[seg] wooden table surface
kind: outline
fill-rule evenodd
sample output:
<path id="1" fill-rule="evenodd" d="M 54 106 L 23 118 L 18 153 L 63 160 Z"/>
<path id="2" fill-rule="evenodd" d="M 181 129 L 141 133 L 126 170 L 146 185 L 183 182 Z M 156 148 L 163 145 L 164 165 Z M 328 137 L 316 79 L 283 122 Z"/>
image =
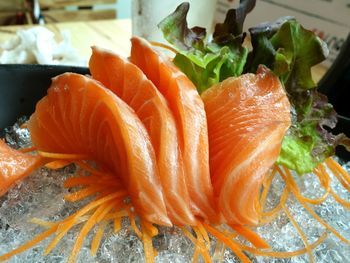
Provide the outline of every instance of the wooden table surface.
<path id="1" fill-rule="evenodd" d="M 72 46 L 75 47 L 80 55 L 88 59 L 91 54 L 91 46 L 96 45 L 113 51 L 124 56 L 128 56 L 130 49 L 131 25 L 131 20 L 127 19 L 115 19 L 111 20 L 106 20 L 83 22 L 71 22 L 50 24 L 46 24 L 45 27 L 46 27 L 55 33 L 57 41 L 63 40 L 59 30 L 65 30 L 70 32 L 71 42 Z M 4 26 L 0 27 L 0 43 L 3 43 L 4 41 L 13 37 L 18 29 L 24 29 L 32 27 L 34 25 L 26 25 L 24 26 Z"/>

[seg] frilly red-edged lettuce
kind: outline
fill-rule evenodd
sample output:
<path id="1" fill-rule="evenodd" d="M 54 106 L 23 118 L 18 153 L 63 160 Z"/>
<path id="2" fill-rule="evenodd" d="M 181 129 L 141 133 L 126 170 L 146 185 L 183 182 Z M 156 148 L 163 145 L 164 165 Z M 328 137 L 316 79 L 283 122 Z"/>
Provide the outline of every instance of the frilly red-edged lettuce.
<path id="1" fill-rule="evenodd" d="M 252 47 L 250 53 L 243 43 L 246 35 L 243 31 L 243 23 L 247 14 L 254 8 L 256 0 L 241 0 L 238 8 L 229 10 L 223 23 L 217 25 L 210 41 L 204 28 L 197 27 L 189 28 L 186 19 L 189 8 L 189 3 L 183 3 L 170 15 L 158 24 L 164 35 L 164 38 L 178 50 L 173 62 L 193 81 L 200 93 L 211 86 L 231 76 L 238 76 L 244 73 L 256 71 L 258 65 L 263 64 L 268 67 L 278 76 L 286 91 L 292 106 L 292 124 L 283 140 L 281 152 L 277 162 L 301 174 L 309 172 L 328 157 L 335 153 L 335 147 L 340 144 L 345 146 L 350 152 L 350 140 L 343 134 L 333 135 L 329 130 L 335 127 L 337 120 L 337 116 L 331 104 L 327 102 L 327 97 L 319 93 L 311 75 L 311 67 L 323 61 L 328 56 L 328 50 L 324 42 L 312 32 L 303 28 L 293 17 L 285 17 L 271 23 L 264 23 L 249 29 Z"/>

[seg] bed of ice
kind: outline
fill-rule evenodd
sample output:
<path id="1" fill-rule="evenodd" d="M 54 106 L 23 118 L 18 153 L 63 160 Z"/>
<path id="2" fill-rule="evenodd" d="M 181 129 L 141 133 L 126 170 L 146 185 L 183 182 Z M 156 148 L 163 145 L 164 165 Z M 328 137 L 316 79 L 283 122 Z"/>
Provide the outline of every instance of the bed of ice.
<path id="1" fill-rule="evenodd" d="M 50 171 L 43 168 L 15 186 L 4 196 L 0 200 L 0 255 L 15 248 L 44 230 L 42 227 L 33 224 L 28 221 L 34 217 L 53 221 L 64 218 L 82 206 L 84 202 L 73 203 L 65 202 L 63 196 L 69 191 L 63 187 L 63 183 L 66 178 L 73 175 L 75 170 L 75 166 L 69 166 L 58 171 Z M 113 233 L 112 225 L 108 226 L 96 258 L 91 256 L 89 247 L 91 239 L 87 238 L 79 255 L 78 262 L 88 263 L 93 262 L 105 263 L 110 262 L 144 262 L 142 243 L 130 229 L 128 221 L 124 219 L 122 231 L 117 234 Z M 155 262 L 191 262 L 194 247 L 188 239 L 184 237 L 177 228 L 161 228 L 160 234 L 154 239 L 154 244 L 159 253 Z M 304 246 L 302 241 L 286 216 L 282 213 L 275 221 L 256 230 L 262 235 L 275 250 L 282 251 L 292 251 Z M 33 262 L 66 262 L 75 238 L 78 229 L 73 229 L 48 256 L 44 257 L 42 253 L 49 242 L 50 238 L 42 242 L 34 248 L 12 258 L 8 262 L 14 263 Z M 350 239 L 350 213 L 332 199 L 328 198 L 326 202 L 321 205 L 313 207 L 315 212 L 342 234 L 345 238 Z M 348 262 L 350 258 L 350 246 L 343 244 L 334 234 L 329 234 L 325 241 L 313 251 L 316 262 Z M 307 213 L 294 199 L 290 198 L 288 202 L 288 208 L 307 235 L 309 242 L 315 241 L 326 230 Z M 30 142 L 27 130 L 21 129 L 16 125 L 7 131 L 5 135 L 7 141 L 15 147 L 26 147 Z M 309 198 L 321 195 L 319 183 L 311 174 L 297 180 L 299 186 Z M 267 206 L 273 206 L 277 201 L 283 187 L 283 182 L 280 177 L 275 177 L 267 202 Z M 285 259 L 277 259 L 251 256 L 252 262 L 309 262 L 307 255 Z M 350 200 L 350 194 L 338 183 L 333 183 L 333 189 L 345 199 Z M 224 262 L 238 262 L 234 255 L 227 249 L 224 254 Z M 345 168 L 350 172 L 350 163 L 342 163 Z"/>

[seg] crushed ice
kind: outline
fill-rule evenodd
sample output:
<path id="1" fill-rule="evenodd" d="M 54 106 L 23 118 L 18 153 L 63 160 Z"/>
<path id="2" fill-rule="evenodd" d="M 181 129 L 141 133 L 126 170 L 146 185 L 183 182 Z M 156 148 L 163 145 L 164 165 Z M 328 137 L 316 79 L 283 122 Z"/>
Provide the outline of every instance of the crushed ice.
<path id="1" fill-rule="evenodd" d="M 72 165 L 56 171 L 42 168 L 15 186 L 4 196 L 0 198 L 0 255 L 9 251 L 29 240 L 35 235 L 42 232 L 43 228 L 28 222 L 33 218 L 55 221 L 66 217 L 77 210 L 83 205 L 84 201 L 75 203 L 65 202 L 63 196 L 69 192 L 63 185 L 65 179 L 73 175 L 76 168 Z M 112 223 L 107 228 L 102 242 L 96 257 L 91 256 L 90 249 L 90 242 L 94 231 L 88 236 L 79 255 L 78 262 L 88 263 L 93 262 L 144 262 L 143 244 L 132 231 L 127 220 L 123 220 L 123 228 L 118 234 L 114 234 Z M 177 228 L 166 228 L 162 227 L 158 236 L 152 240 L 159 253 L 155 261 L 159 263 L 172 262 L 191 262 L 194 246 Z M 256 230 L 276 251 L 292 251 L 303 247 L 302 241 L 285 214 L 281 213 L 274 221 Z M 55 249 L 46 257 L 41 254 L 49 243 L 50 237 L 33 248 L 11 258 L 8 262 L 12 263 L 35 262 L 65 262 L 73 245 L 78 228 L 75 228 L 66 235 Z M 329 197 L 323 204 L 313 207 L 314 211 L 346 238 L 350 240 L 350 212 L 337 203 L 333 198 Z M 325 241 L 313 251 L 316 262 L 346 262 L 350 257 L 350 247 L 341 242 L 333 234 L 329 234 Z M 313 242 L 324 233 L 325 228 L 313 218 L 307 212 L 294 198 L 290 197 L 286 204 L 290 212 L 306 234 L 309 242 Z M 19 127 L 23 120 L 11 127 L 5 131 L 5 139 L 13 147 L 17 148 L 30 146 L 30 137 L 27 130 Z M 310 174 L 301 178 L 295 177 L 300 190 L 309 198 L 315 198 L 321 196 L 320 185 L 316 177 Z M 278 201 L 285 184 L 280 177 L 276 175 L 266 202 L 267 207 L 274 207 Z M 255 262 L 290 262 L 295 263 L 308 262 L 307 254 L 289 259 L 279 259 L 249 256 Z M 350 195 L 334 177 L 332 187 L 344 200 L 350 200 Z M 237 258 L 227 249 L 223 255 L 224 262 L 238 262 Z M 343 167 L 350 171 L 350 163 L 344 163 Z"/>

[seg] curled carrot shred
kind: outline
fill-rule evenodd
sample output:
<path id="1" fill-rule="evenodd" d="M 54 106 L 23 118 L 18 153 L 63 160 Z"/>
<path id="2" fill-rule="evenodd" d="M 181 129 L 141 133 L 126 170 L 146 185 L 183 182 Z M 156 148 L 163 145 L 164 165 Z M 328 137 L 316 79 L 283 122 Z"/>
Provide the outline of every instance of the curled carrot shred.
<path id="1" fill-rule="evenodd" d="M 293 251 L 287 251 L 283 252 L 279 251 L 267 251 L 247 246 L 239 243 L 239 247 L 243 250 L 251 253 L 257 256 L 261 256 L 279 258 L 290 258 L 295 256 L 299 256 L 304 254 L 307 252 L 305 248 Z M 314 243 L 310 244 L 310 248 L 313 249 L 320 245 L 326 238 L 328 235 L 327 231 L 326 233 L 325 231 Z"/>
<path id="2" fill-rule="evenodd" d="M 102 221 L 99 225 L 98 229 L 92 241 L 91 246 L 91 253 L 94 257 L 95 256 L 100 245 L 107 223 L 106 221 Z"/>
<path id="3" fill-rule="evenodd" d="M 168 50 L 174 53 L 175 54 L 179 53 L 177 51 L 177 50 L 170 46 L 159 42 L 153 41 L 149 42 L 151 43 L 151 45 L 163 48 Z"/>
<path id="4" fill-rule="evenodd" d="M 33 152 L 37 150 L 36 147 L 32 146 L 33 147 L 23 148 L 19 149 L 20 152 L 25 153 Z"/>
<path id="5" fill-rule="evenodd" d="M 259 248 L 265 249 L 270 248 L 269 244 L 264 240 L 256 233 L 252 230 L 247 227 L 240 225 L 230 225 L 230 227 L 234 230 L 240 235 L 246 239 L 256 247 Z"/>
<path id="6" fill-rule="evenodd" d="M 314 258 L 312 253 L 311 248 L 309 245 L 305 234 L 301 228 L 295 220 L 289 211 L 286 207 L 287 206 L 283 205 L 283 209 L 290 221 L 294 227 L 296 229 L 304 244 L 306 251 L 308 254 L 310 261 L 311 262 L 313 263 L 314 262 Z"/>
<path id="7" fill-rule="evenodd" d="M 202 224 L 208 232 L 214 236 L 232 250 L 239 259 L 243 262 L 251 262 L 249 258 L 245 255 L 235 241 L 229 238 L 221 232 L 214 227 L 210 225 L 203 222 L 202 223 Z"/>
<path id="8" fill-rule="evenodd" d="M 71 154 L 57 153 L 53 153 L 41 151 L 38 151 L 38 154 L 43 157 L 60 160 L 72 160 L 70 161 L 77 160 L 84 160 L 89 159 L 89 156 L 84 154 Z"/>

